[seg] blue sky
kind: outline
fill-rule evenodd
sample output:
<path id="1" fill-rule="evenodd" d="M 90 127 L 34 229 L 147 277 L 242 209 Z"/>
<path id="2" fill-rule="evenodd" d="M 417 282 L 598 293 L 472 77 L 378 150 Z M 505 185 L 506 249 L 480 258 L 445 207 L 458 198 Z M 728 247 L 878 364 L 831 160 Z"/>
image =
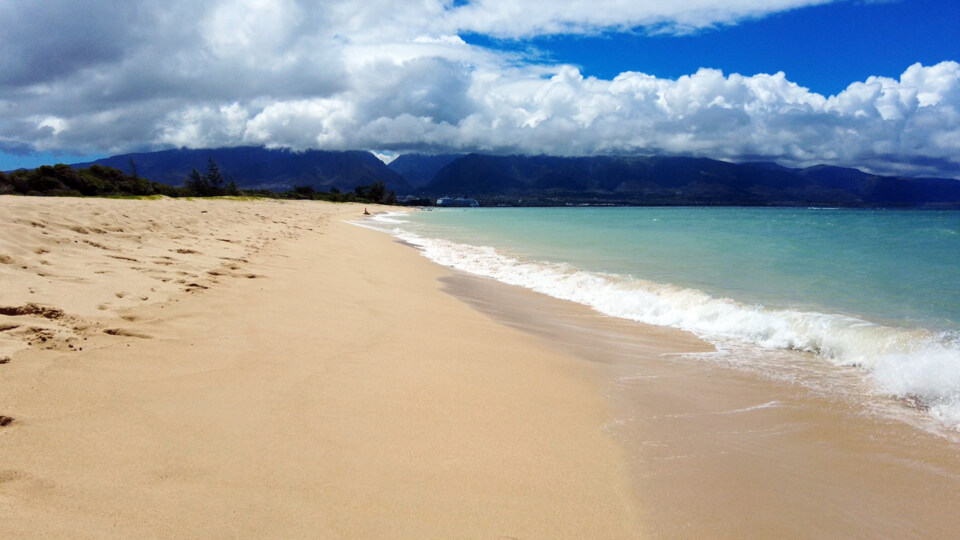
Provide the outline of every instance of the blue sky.
<path id="1" fill-rule="evenodd" d="M 887 2 L 851 1 L 801 8 L 686 35 L 608 32 L 598 36 L 553 36 L 524 40 L 497 39 L 475 34 L 462 36 L 469 43 L 508 50 L 525 50 L 532 47 L 551 60 L 579 65 L 584 75 L 610 79 L 625 71 L 636 71 L 671 79 L 694 73 L 700 67 L 718 68 L 727 73 L 753 74 L 783 71 L 789 80 L 826 96 L 837 94 L 853 82 L 864 81 L 870 76 L 899 77 L 906 67 L 916 62 L 931 65 L 947 60 L 960 60 L 960 0 L 906 0 Z"/>
<path id="2" fill-rule="evenodd" d="M 647 154 L 695 155 L 730 160 L 770 159 L 792 167 L 826 163 L 888 174 L 960 176 L 960 2 L 940 0 L 865 1 L 861 0 L 596 0 L 589 2 L 542 0 L 103 0 L 93 4 L 68 0 L 0 3 L 0 153 L 0 170 L 165 148 L 258 145 L 295 149 L 367 149 L 386 156 L 407 152 L 545 153 L 562 155 Z"/>
<path id="3" fill-rule="evenodd" d="M 35 168 L 44 165 L 48 165 L 60 163 L 66 163 L 70 164 L 96 160 L 111 155 L 106 153 L 100 153 L 81 155 L 77 155 L 58 151 L 52 152 L 27 152 L 23 154 L 5 153 L 0 151 L 0 170 L 8 171 L 20 168 Z"/>

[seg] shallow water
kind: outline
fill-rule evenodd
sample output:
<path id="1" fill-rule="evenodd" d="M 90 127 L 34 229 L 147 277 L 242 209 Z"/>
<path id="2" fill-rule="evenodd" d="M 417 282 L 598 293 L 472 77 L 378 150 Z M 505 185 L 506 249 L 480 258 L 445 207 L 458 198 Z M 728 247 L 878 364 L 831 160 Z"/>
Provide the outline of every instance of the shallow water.
<path id="1" fill-rule="evenodd" d="M 438 263 L 586 305 L 606 315 L 691 331 L 717 345 L 725 354 L 714 355 L 711 361 L 803 386 L 825 395 L 857 395 L 868 408 L 884 408 L 893 415 L 901 414 L 900 405 L 911 404 L 924 412 L 921 427 L 935 426 L 954 434 L 960 425 L 960 212 L 801 209 L 697 208 L 549 208 L 545 209 L 457 209 L 378 217 L 376 225 L 419 247 L 425 255 Z"/>
<path id="2" fill-rule="evenodd" d="M 730 369 L 718 356 L 734 363 L 737 353 L 717 353 L 687 333 L 597 314 L 589 308 L 461 272 L 442 279 L 445 290 L 504 324 L 543 338 L 546 344 L 595 364 L 612 407 L 612 419 L 603 427 L 622 444 L 643 515 L 642 537 L 667 538 L 952 538 L 960 527 L 956 495 L 960 490 L 960 451 L 948 439 L 917 431 L 909 424 L 865 411 L 839 392 L 825 393 L 738 369 Z M 796 362 L 816 362 L 812 354 L 782 350 Z M 843 379 L 845 374 L 834 372 L 831 377 Z M 845 375 L 855 380 L 854 370 Z"/>

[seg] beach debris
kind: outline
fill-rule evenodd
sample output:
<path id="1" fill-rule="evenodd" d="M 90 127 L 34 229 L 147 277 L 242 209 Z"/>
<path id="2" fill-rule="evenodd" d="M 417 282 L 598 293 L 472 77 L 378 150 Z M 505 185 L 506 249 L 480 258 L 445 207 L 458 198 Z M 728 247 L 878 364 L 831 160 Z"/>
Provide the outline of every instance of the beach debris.
<path id="1" fill-rule="evenodd" d="M 8 416 L 0 416 L 0 427 L 4 427 L 10 424 L 13 420 L 13 418 Z"/>

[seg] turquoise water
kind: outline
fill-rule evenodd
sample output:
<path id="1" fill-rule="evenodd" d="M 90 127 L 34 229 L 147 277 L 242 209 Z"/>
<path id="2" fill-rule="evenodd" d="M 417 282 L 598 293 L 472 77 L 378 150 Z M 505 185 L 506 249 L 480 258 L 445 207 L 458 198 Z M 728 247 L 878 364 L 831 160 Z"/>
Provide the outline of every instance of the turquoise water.
<path id="1" fill-rule="evenodd" d="M 472 244 L 499 247 L 506 253 L 540 260 L 570 263 L 586 270 L 615 273 L 687 287 L 772 307 L 794 307 L 858 315 L 874 321 L 960 330 L 960 212 L 733 208 L 536 208 L 432 211 L 409 216 L 412 232 Z"/>
<path id="2" fill-rule="evenodd" d="M 759 348 L 810 351 L 832 364 L 858 366 L 882 392 L 916 401 L 947 426 L 960 426 L 960 211 L 933 211 L 744 208 L 600 208 L 448 209 L 381 218 L 380 226 L 420 247 L 435 262 L 588 305 L 609 315 L 689 330 L 717 343 L 745 343 Z"/>

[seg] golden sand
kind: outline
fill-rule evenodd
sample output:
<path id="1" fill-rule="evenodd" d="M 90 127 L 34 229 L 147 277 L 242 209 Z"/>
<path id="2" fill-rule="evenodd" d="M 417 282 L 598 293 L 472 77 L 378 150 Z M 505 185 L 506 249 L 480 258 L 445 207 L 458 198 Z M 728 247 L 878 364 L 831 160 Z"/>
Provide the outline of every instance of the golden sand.
<path id="1" fill-rule="evenodd" d="M 360 215 L 363 207 L 313 202 L 61 199 L 0 197 L 0 309 L 0 354 L 12 360 L 0 366 L 0 414 L 14 419 L 0 430 L 0 538 L 77 537 L 608 538 L 636 536 L 641 529 L 624 453 L 603 427 L 610 415 L 595 364 L 548 348 L 541 339 L 497 323 L 440 290 L 445 271 L 387 237 L 343 222 Z"/>
<path id="2" fill-rule="evenodd" d="M 287 201 L 57 199 L 4 197 L 0 206 L 0 538 L 206 537 L 341 538 L 842 538 L 857 537 L 952 538 L 960 527 L 960 451 L 955 443 L 885 415 L 872 414 L 842 395 L 830 395 L 677 352 L 709 352 L 713 348 L 686 333 L 605 317 L 580 306 L 441 268 L 385 235 L 348 224 L 362 215 L 362 206 Z"/>

